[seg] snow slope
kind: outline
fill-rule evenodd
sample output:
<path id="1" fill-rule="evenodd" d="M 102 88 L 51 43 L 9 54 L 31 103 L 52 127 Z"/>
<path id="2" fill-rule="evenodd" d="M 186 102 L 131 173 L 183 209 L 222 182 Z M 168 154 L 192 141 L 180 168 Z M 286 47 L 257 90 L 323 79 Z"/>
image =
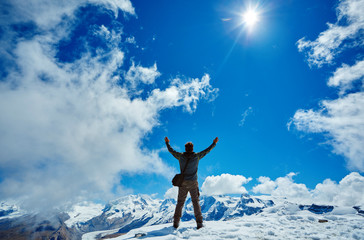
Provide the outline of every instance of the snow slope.
<path id="1" fill-rule="evenodd" d="M 282 202 L 271 207 L 265 209 L 260 213 L 239 217 L 235 219 L 224 221 L 205 221 L 205 227 L 199 230 L 196 229 L 196 225 L 194 220 L 183 222 L 177 230 L 173 228 L 171 223 L 150 226 L 146 226 L 132 230 L 125 234 L 111 239 L 119 240 L 135 238 L 140 233 L 142 239 L 164 240 L 179 239 L 210 239 L 208 240 L 221 239 L 364 239 L 364 218 L 350 208 L 337 208 L 337 212 L 333 211 L 321 214 L 316 214 L 305 209 L 301 210 L 299 205 L 287 202 Z M 82 236 L 82 240 L 92 240 L 114 233 L 118 232 L 118 229 L 112 230 L 87 233 Z M 327 222 L 319 223 L 319 220 L 327 220 Z"/>

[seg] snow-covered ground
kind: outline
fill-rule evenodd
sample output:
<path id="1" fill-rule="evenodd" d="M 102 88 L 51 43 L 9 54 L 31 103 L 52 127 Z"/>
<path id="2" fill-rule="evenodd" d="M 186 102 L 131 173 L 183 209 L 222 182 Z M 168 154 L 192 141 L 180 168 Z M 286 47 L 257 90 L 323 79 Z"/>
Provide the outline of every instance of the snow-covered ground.
<path id="1" fill-rule="evenodd" d="M 118 240 L 136 238 L 136 234 L 140 234 L 142 239 L 164 240 L 181 239 L 208 239 L 210 240 L 217 239 L 299 239 L 364 239 L 364 217 L 358 214 L 351 208 L 338 208 L 334 211 L 324 214 L 315 214 L 305 210 L 300 210 L 296 204 L 291 204 L 286 202 L 266 209 L 261 213 L 253 215 L 240 217 L 227 221 L 205 221 L 205 227 L 197 231 L 195 221 L 182 222 L 177 230 L 173 228 L 171 223 L 143 227 L 132 230 L 125 234 L 111 239 Z M 82 235 L 82 240 L 90 240 L 117 232 L 119 229 L 105 231 L 93 232 Z M 319 220 L 328 220 L 320 224 Z"/>

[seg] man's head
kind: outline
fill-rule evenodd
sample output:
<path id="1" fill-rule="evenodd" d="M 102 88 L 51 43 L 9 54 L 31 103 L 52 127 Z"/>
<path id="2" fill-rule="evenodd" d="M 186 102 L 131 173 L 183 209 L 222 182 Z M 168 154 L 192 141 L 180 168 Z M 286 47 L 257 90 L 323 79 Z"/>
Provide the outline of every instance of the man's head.
<path id="1" fill-rule="evenodd" d="M 187 142 L 185 145 L 185 151 L 188 152 L 193 152 L 193 143 L 191 142 Z"/>

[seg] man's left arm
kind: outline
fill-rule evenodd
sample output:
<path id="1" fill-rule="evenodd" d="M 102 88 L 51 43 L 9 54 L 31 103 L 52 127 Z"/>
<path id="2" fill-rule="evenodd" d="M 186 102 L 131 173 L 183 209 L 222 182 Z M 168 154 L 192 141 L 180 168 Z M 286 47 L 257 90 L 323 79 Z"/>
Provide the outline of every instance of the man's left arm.
<path id="1" fill-rule="evenodd" d="M 213 143 L 206 149 L 198 153 L 197 154 L 197 158 L 200 159 L 201 159 L 215 147 L 217 142 L 218 142 L 218 138 L 216 137 L 213 141 Z"/>

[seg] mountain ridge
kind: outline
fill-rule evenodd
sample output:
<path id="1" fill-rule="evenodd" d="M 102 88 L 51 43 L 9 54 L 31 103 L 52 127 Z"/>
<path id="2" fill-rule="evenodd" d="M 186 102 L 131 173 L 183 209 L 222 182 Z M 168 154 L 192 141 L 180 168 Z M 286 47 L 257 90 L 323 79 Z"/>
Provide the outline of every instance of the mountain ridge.
<path id="1" fill-rule="evenodd" d="M 117 233 L 126 233 L 133 229 L 141 227 L 168 223 L 172 222 L 176 200 L 171 198 L 163 199 L 156 199 L 146 195 L 138 194 L 140 195 L 129 195 L 121 197 L 111 201 L 104 205 L 84 202 L 78 205 L 74 205 L 72 210 L 67 212 L 59 213 L 56 221 L 29 221 L 29 219 L 38 215 L 36 214 L 23 213 L 21 209 L 15 205 L 1 203 L 0 216 L 0 239 L 13 239 L 6 236 L 15 236 L 19 229 L 25 228 L 30 230 L 26 233 L 30 236 L 40 236 L 43 234 L 50 239 L 80 239 L 83 234 L 91 232 L 118 229 Z M 267 208 L 267 212 L 276 212 L 289 215 L 290 208 L 295 211 L 309 211 L 315 214 L 321 214 L 328 213 L 334 210 L 335 206 L 323 205 L 307 205 L 292 203 L 285 201 L 278 206 L 274 201 L 266 196 L 257 197 L 243 194 L 239 197 L 225 196 L 208 196 L 204 195 L 200 196 L 200 202 L 202 214 L 205 221 L 227 221 L 243 217 L 261 213 Z M 192 203 L 189 197 L 185 204 L 181 220 L 184 221 L 189 221 L 194 219 L 194 215 Z M 362 216 L 360 207 L 352 207 L 352 211 Z"/>

